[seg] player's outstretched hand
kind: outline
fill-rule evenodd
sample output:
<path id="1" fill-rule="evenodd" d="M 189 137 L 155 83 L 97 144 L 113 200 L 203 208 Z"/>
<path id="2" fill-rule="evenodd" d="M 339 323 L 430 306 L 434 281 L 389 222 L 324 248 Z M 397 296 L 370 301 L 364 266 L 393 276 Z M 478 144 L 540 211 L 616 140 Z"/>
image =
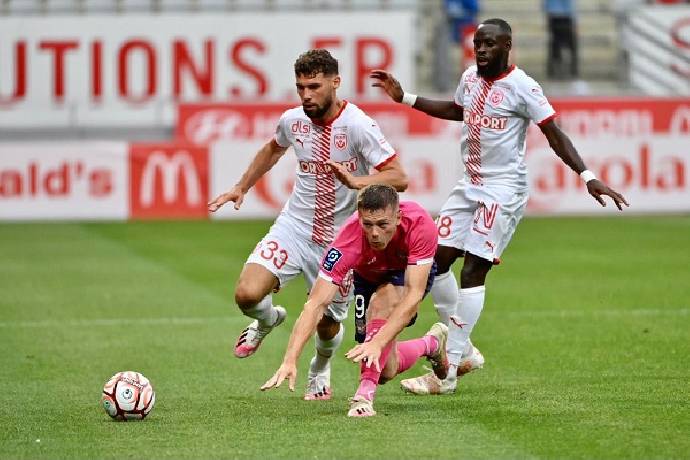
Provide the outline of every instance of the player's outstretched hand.
<path id="1" fill-rule="evenodd" d="M 218 196 L 207 204 L 209 212 L 215 212 L 226 203 L 229 201 L 235 202 L 234 209 L 239 210 L 242 204 L 245 194 L 239 186 L 235 185 L 231 190 L 222 194 Z"/>
<path id="2" fill-rule="evenodd" d="M 332 160 L 327 160 L 326 164 L 330 165 L 336 178 L 341 182 L 347 187 L 351 189 L 358 189 L 360 188 L 357 183 L 357 178 L 350 173 L 345 166 Z"/>
<path id="3" fill-rule="evenodd" d="M 373 70 L 370 74 L 370 78 L 377 80 L 371 85 L 374 87 L 380 87 L 396 102 L 400 103 L 402 100 L 404 92 L 398 80 L 394 78 L 392 74 L 383 70 Z"/>
<path id="4" fill-rule="evenodd" d="M 296 365 L 283 363 L 271 378 L 261 386 L 261 392 L 273 388 L 278 388 L 286 378 L 288 381 L 288 386 L 289 390 L 294 392 L 297 375 L 297 370 Z"/>
<path id="5" fill-rule="evenodd" d="M 365 342 L 354 347 L 346 353 L 346 357 L 356 363 L 360 362 L 365 362 L 367 367 L 372 367 L 372 362 L 377 371 L 381 372 L 379 361 L 381 354 L 381 347 L 371 342 Z"/>
<path id="6" fill-rule="evenodd" d="M 603 207 L 606 207 L 606 203 L 603 198 L 604 195 L 611 197 L 618 209 L 622 211 L 624 204 L 627 208 L 629 205 L 625 198 L 619 193 L 609 187 L 604 183 L 597 179 L 593 179 L 587 182 L 587 187 L 589 194 L 593 196 Z"/>

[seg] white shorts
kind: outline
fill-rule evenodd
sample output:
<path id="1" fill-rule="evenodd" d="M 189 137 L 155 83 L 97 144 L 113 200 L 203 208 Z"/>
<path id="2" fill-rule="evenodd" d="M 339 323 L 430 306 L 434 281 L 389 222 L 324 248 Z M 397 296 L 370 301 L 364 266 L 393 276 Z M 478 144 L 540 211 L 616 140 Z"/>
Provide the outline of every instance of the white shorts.
<path id="1" fill-rule="evenodd" d="M 507 246 L 524 212 L 528 199 L 528 193 L 514 188 L 500 186 L 470 186 L 460 181 L 454 188 L 440 211 L 437 223 L 440 246 L 447 246 L 461 249 L 497 264 L 500 256 Z"/>
<path id="2" fill-rule="evenodd" d="M 321 263 L 326 247 L 318 245 L 309 239 L 299 236 L 294 230 L 297 223 L 281 215 L 272 226 L 267 234 L 257 245 L 255 249 L 247 259 L 246 263 L 255 263 L 264 267 L 278 278 L 281 287 L 302 272 L 310 291 L 318 275 Z M 346 319 L 349 303 L 353 298 L 352 279 L 351 274 L 339 289 L 325 314 L 340 323 Z"/>

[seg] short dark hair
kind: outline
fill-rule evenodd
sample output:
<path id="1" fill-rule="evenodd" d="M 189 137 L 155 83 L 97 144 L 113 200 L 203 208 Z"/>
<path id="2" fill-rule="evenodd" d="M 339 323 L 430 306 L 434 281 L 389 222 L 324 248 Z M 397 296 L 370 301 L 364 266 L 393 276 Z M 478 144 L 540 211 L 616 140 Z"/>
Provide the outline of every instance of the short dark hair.
<path id="1" fill-rule="evenodd" d="M 512 36 L 512 30 L 510 25 L 505 20 L 498 18 L 493 18 L 482 21 L 482 24 L 490 24 L 498 26 L 502 33 L 504 33 L 510 36 Z"/>
<path id="2" fill-rule="evenodd" d="M 301 75 L 311 77 L 315 76 L 319 73 L 322 73 L 326 76 L 338 75 L 338 61 L 325 49 L 312 49 L 300 55 L 295 62 L 294 67 L 295 75 L 300 76 Z"/>
<path id="3" fill-rule="evenodd" d="M 372 184 L 361 189 L 358 195 L 357 206 L 358 210 L 364 210 L 373 211 L 382 210 L 388 208 L 389 206 L 396 210 L 398 209 L 399 201 L 398 192 L 391 186 L 383 184 Z"/>

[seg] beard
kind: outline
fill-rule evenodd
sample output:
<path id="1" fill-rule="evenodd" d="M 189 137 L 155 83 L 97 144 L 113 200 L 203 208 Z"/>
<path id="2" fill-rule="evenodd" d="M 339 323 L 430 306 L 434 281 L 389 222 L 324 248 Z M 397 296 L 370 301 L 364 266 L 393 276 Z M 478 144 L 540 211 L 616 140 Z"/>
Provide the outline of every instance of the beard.
<path id="1" fill-rule="evenodd" d="M 494 77 L 500 73 L 500 61 L 497 60 L 493 62 L 490 62 L 483 66 L 477 65 L 477 74 L 481 77 Z"/>
<path id="2" fill-rule="evenodd" d="M 317 120 L 322 119 L 324 115 L 328 112 L 333 102 L 333 99 L 329 97 L 324 102 L 323 106 L 318 106 L 307 108 L 303 107 L 304 112 L 309 118 L 313 120 Z"/>
<path id="3" fill-rule="evenodd" d="M 477 65 L 477 74 L 483 77 L 494 77 L 500 74 L 501 68 L 501 59 L 497 59 L 489 62 L 486 65 L 482 66 Z"/>

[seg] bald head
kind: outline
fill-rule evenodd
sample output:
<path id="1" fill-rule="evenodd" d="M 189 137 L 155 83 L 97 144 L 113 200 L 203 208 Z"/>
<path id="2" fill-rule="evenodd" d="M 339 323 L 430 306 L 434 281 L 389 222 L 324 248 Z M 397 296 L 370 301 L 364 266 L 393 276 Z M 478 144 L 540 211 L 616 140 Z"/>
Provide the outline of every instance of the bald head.
<path id="1" fill-rule="evenodd" d="M 485 25 L 493 25 L 497 27 L 500 31 L 500 33 L 512 38 L 512 30 L 509 24 L 505 20 L 498 18 L 492 18 L 484 21 L 479 25 L 479 29 L 480 28 Z"/>

